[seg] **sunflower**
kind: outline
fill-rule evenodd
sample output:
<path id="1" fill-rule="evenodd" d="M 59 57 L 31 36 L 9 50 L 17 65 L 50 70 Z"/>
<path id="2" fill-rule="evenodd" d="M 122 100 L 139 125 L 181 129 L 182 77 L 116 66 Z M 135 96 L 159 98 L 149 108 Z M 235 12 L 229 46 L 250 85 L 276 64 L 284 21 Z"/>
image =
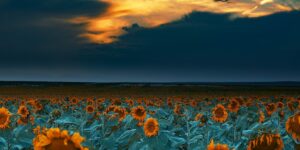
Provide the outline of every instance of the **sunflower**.
<path id="1" fill-rule="evenodd" d="M 79 99 L 77 97 L 73 97 L 72 99 L 71 97 L 71 104 L 74 105 L 78 104 L 79 103 Z"/>
<path id="2" fill-rule="evenodd" d="M 86 99 L 88 105 L 93 105 L 94 103 L 94 99 L 90 97 L 88 99 L 87 97 L 87 101 Z"/>
<path id="3" fill-rule="evenodd" d="M 262 110 L 261 112 L 260 110 L 259 115 L 259 123 L 263 123 L 265 120 L 265 116 Z"/>
<path id="4" fill-rule="evenodd" d="M 86 112 L 90 114 L 94 113 L 95 109 L 96 108 L 92 105 L 87 105 L 86 108 Z"/>
<path id="5" fill-rule="evenodd" d="M 180 104 L 176 104 L 173 111 L 174 111 L 174 113 L 178 115 L 182 115 L 183 113 L 183 109 Z"/>
<path id="6" fill-rule="evenodd" d="M 270 103 L 265 106 L 268 116 L 269 115 L 270 117 L 277 109 L 277 105 L 274 103 Z"/>
<path id="7" fill-rule="evenodd" d="M 213 115 L 212 118 L 214 121 L 222 123 L 226 121 L 228 117 L 228 115 L 227 111 L 226 111 L 224 106 L 222 104 L 218 104 L 217 106 L 213 108 L 212 115 Z"/>
<path id="8" fill-rule="evenodd" d="M 295 101 L 291 101 L 287 102 L 288 109 L 293 112 L 294 112 L 297 106 L 296 105 L 295 107 L 296 103 Z"/>
<path id="9" fill-rule="evenodd" d="M 158 121 L 154 118 L 148 118 L 144 124 L 144 132 L 147 137 L 152 137 L 157 135 L 159 130 L 159 125 Z"/>
<path id="10" fill-rule="evenodd" d="M 207 117 L 202 114 L 198 113 L 195 117 L 194 120 L 196 121 L 200 121 L 199 127 L 200 126 L 204 126 L 205 125 L 207 121 Z"/>
<path id="11" fill-rule="evenodd" d="M 300 140 L 300 113 L 298 113 L 293 116 L 289 117 L 287 121 L 286 122 L 286 131 L 290 134 L 291 134 L 294 139 Z"/>
<path id="12" fill-rule="evenodd" d="M 115 105 L 111 105 L 109 106 L 105 109 L 105 113 L 108 114 L 110 112 L 114 111 L 114 110 L 116 106 Z"/>
<path id="13" fill-rule="evenodd" d="M 278 102 L 277 105 L 277 107 L 281 109 L 284 108 L 284 103 L 282 102 Z"/>
<path id="14" fill-rule="evenodd" d="M 43 109 L 43 105 L 41 103 L 37 102 L 36 102 L 34 106 L 35 112 L 41 111 Z"/>
<path id="15" fill-rule="evenodd" d="M 190 100 L 190 106 L 195 107 L 197 107 L 198 103 L 196 100 L 192 100 L 191 102 Z"/>
<path id="16" fill-rule="evenodd" d="M 169 107 L 173 107 L 173 103 L 171 99 L 169 99 L 167 100 L 167 104 Z"/>
<path id="17" fill-rule="evenodd" d="M 228 145 L 224 144 L 219 144 L 215 145 L 213 140 L 212 139 L 210 143 L 207 147 L 207 150 L 229 150 Z"/>
<path id="18" fill-rule="evenodd" d="M 116 98 L 112 100 L 112 105 L 121 105 L 122 103 L 121 99 L 117 98 Z"/>
<path id="19" fill-rule="evenodd" d="M 279 134 L 262 134 L 262 135 L 249 141 L 248 145 L 247 150 L 283 150 L 284 145 L 282 140 Z"/>
<path id="20" fill-rule="evenodd" d="M 154 102 L 150 100 L 147 100 L 146 102 L 146 106 L 154 106 Z"/>
<path id="21" fill-rule="evenodd" d="M 59 104 L 61 102 L 59 98 L 52 98 L 51 100 L 50 98 L 50 103 L 53 104 Z"/>
<path id="22" fill-rule="evenodd" d="M 198 113 L 195 117 L 194 119 L 195 121 L 199 121 L 203 116 L 203 114 Z"/>
<path id="23" fill-rule="evenodd" d="M 9 127 L 10 119 L 11 114 L 10 113 L 7 108 L 2 107 L 1 109 L 0 107 L 0 129 L 4 129 Z"/>
<path id="24" fill-rule="evenodd" d="M 23 117 L 21 117 L 17 120 L 17 124 L 22 125 L 26 125 L 28 123 L 28 119 Z"/>
<path id="25" fill-rule="evenodd" d="M 84 138 L 80 136 L 80 134 L 76 132 L 71 136 L 71 134 L 70 136 L 67 130 L 64 130 L 62 131 L 58 128 L 52 128 L 48 129 L 44 129 L 46 130 L 42 132 L 38 131 L 35 131 L 35 133 L 38 133 L 36 137 L 33 140 L 33 142 L 34 150 L 88 150 L 88 148 L 84 148 L 81 144 L 84 140 Z"/>
<path id="26" fill-rule="evenodd" d="M 134 101 L 130 99 L 126 100 L 126 103 L 130 106 L 132 107 L 134 105 Z"/>
<path id="27" fill-rule="evenodd" d="M 17 113 L 22 117 L 25 118 L 29 115 L 29 112 L 26 106 L 22 105 L 23 106 L 20 106 Z"/>
<path id="28" fill-rule="evenodd" d="M 232 112 L 237 113 L 240 107 L 240 105 L 238 101 L 234 99 L 233 99 L 231 100 L 230 101 L 230 102 L 228 106 L 229 111 Z"/>
<path id="29" fill-rule="evenodd" d="M 284 116 L 285 114 L 283 110 L 281 110 L 278 114 L 281 119 L 284 119 Z"/>
<path id="30" fill-rule="evenodd" d="M 116 107 L 114 110 L 114 112 L 118 114 L 119 120 L 120 122 L 126 118 L 126 113 L 127 115 L 126 109 L 121 107 Z"/>
<path id="31" fill-rule="evenodd" d="M 142 106 L 139 106 L 132 108 L 131 113 L 132 117 L 137 120 L 142 121 L 146 118 L 146 111 L 144 107 Z"/>
<path id="32" fill-rule="evenodd" d="M 144 121 L 139 121 L 136 125 L 140 127 L 144 125 Z"/>

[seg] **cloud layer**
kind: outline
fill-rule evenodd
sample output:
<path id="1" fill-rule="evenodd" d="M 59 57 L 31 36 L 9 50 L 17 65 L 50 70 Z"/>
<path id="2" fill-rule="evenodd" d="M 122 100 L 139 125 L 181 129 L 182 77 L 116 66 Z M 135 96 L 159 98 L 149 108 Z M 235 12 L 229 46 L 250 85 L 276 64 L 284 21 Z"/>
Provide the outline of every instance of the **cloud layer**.
<path id="1" fill-rule="evenodd" d="M 8 0 L 0 2 L 0 57 L 0 80 L 25 80 L 92 81 L 220 81 L 260 81 L 283 80 L 300 80 L 300 60 L 296 57 L 300 55 L 298 40 L 300 22 L 299 18 L 300 13 L 296 11 L 286 12 L 257 17 L 237 17 L 233 19 L 232 14 L 224 14 L 226 9 L 233 2 L 212 2 L 219 6 L 224 5 L 224 12 L 211 11 L 203 12 L 194 12 L 186 16 L 192 9 L 184 9 L 184 3 L 193 1 L 177 1 L 182 8 L 171 7 L 175 2 L 167 6 L 162 5 L 154 11 L 149 5 L 140 6 L 138 2 L 124 8 L 133 7 L 142 8 L 140 14 L 130 13 L 126 11 L 119 11 L 111 13 L 122 7 L 113 6 L 109 1 L 89 1 L 75 0 L 71 2 L 67 0 L 31 0 L 27 1 Z M 290 1 L 258 1 L 249 6 L 259 6 L 256 11 L 261 10 L 275 10 L 274 4 L 279 4 L 292 9 L 297 9 L 298 4 Z M 98 36 L 108 37 L 107 45 L 78 35 L 87 34 Z M 92 30 L 93 21 L 100 21 L 104 18 L 108 19 L 107 24 L 101 23 L 103 30 Z M 120 21 L 126 21 L 119 26 L 115 21 L 109 22 L 119 17 Z M 110 27 L 114 27 L 114 32 L 110 32 Z M 172 13 L 174 8 L 179 13 Z"/>
<path id="2" fill-rule="evenodd" d="M 230 0 L 226 1 L 208 0 L 133 0 L 99 0 L 102 2 L 106 2 L 109 6 L 106 12 L 96 17 L 90 17 L 82 16 L 72 19 L 71 22 L 76 23 L 85 23 L 87 24 L 85 33 L 80 36 L 88 38 L 91 42 L 100 43 L 111 43 L 117 41 L 117 37 L 127 32 L 121 29 L 136 23 L 144 27 L 154 27 L 180 19 L 183 16 L 195 11 L 217 13 L 231 13 L 240 17 L 259 17 L 268 15 L 279 12 L 290 11 L 296 9 L 297 4 L 291 1 L 265 0 Z"/>

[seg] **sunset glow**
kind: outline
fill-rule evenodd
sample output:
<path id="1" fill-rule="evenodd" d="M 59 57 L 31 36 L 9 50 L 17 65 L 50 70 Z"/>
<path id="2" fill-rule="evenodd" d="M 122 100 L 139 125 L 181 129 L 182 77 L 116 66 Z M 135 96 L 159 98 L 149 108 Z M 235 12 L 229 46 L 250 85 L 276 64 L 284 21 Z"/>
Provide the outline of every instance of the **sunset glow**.
<path id="1" fill-rule="evenodd" d="M 130 26 L 135 23 L 143 27 L 149 28 L 158 26 L 181 18 L 181 17 L 194 11 L 218 13 L 230 13 L 234 14 L 238 17 L 259 17 L 269 15 L 277 12 L 290 11 L 293 9 L 286 4 L 273 1 L 274 0 L 254 0 L 250 1 L 234 0 L 226 2 L 223 2 L 211 0 L 133 0 L 101 0 L 101 2 L 109 3 L 109 7 L 106 12 L 96 17 L 78 17 L 71 19 L 71 23 L 86 23 L 86 33 L 79 35 L 82 37 L 88 38 L 91 42 L 103 44 L 103 43 L 108 44 L 117 41 L 118 37 L 126 33 L 122 28 Z"/>

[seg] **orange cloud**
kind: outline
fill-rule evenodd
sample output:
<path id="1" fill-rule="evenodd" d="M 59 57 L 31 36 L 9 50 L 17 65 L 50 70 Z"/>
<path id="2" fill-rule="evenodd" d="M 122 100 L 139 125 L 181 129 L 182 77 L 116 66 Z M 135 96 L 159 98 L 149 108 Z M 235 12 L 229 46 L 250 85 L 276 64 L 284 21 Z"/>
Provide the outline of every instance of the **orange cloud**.
<path id="1" fill-rule="evenodd" d="M 71 19 L 71 23 L 86 23 L 86 33 L 79 35 L 88 39 L 92 42 L 103 44 L 111 43 L 117 41 L 118 37 L 126 33 L 122 28 L 136 23 L 141 26 L 149 28 L 158 26 L 181 18 L 181 17 L 194 11 L 218 13 L 231 13 L 241 17 L 257 17 L 269 15 L 277 12 L 290 11 L 293 9 L 282 3 L 277 3 L 272 0 L 252 0 L 252 2 L 240 0 L 230 0 L 227 2 L 217 2 L 213 0 L 100 0 L 101 2 L 105 2 L 109 4 L 109 7 L 106 12 L 96 17 L 89 18 L 87 17 L 79 17 Z"/>

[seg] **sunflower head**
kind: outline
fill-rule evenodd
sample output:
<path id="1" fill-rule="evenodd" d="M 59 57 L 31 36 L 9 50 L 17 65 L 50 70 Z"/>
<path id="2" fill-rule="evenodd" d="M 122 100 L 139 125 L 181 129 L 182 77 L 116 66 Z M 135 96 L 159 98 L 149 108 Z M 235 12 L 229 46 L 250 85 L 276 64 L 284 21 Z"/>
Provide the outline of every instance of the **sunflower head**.
<path id="1" fill-rule="evenodd" d="M 61 115 L 62 114 L 60 110 L 59 109 L 56 109 L 52 110 L 52 112 L 50 114 L 51 117 L 55 118 L 59 118 Z"/>
<path id="2" fill-rule="evenodd" d="M 198 103 L 196 100 L 192 100 L 191 102 L 190 100 L 190 106 L 195 107 L 197 107 Z"/>
<path id="3" fill-rule="evenodd" d="M 116 106 L 115 105 L 112 105 L 108 106 L 105 110 L 106 115 L 107 114 L 113 111 L 114 111 L 114 110 Z"/>
<path id="4" fill-rule="evenodd" d="M 248 145 L 247 150 L 282 150 L 284 146 L 283 142 L 279 134 L 262 134 L 262 135 L 255 138 L 249 141 Z"/>
<path id="5" fill-rule="evenodd" d="M 271 116 L 277 109 L 277 107 L 275 103 L 270 103 L 265 106 L 265 107 L 268 115 Z"/>
<path id="6" fill-rule="evenodd" d="M 132 107 L 134 105 L 134 101 L 130 99 L 126 100 L 126 103 L 130 106 Z"/>
<path id="7" fill-rule="evenodd" d="M 284 119 L 284 116 L 285 114 L 283 110 L 281 110 L 278 114 L 281 119 Z"/>
<path id="8" fill-rule="evenodd" d="M 72 105 L 75 105 L 79 103 L 79 99 L 76 97 L 71 98 L 71 101 L 70 101 Z"/>
<path id="9" fill-rule="evenodd" d="M 88 105 L 94 105 L 94 99 L 90 97 L 89 98 L 88 97 L 86 101 Z"/>
<path id="10" fill-rule="evenodd" d="M 147 100 L 146 102 L 146 106 L 154 106 L 154 102 L 150 100 Z"/>
<path id="11" fill-rule="evenodd" d="M 116 112 L 119 118 L 119 120 L 120 122 L 126 118 L 126 113 L 127 115 L 126 109 L 121 107 L 116 107 L 114 110 L 115 114 Z"/>
<path id="12" fill-rule="evenodd" d="M 49 128 L 51 129 L 46 129 L 43 131 L 35 131 L 35 133 L 38 133 L 34 139 L 33 140 L 33 145 L 35 150 L 61 150 L 59 149 L 68 150 L 85 150 L 88 148 L 84 148 L 81 144 L 84 140 L 85 139 L 79 135 L 81 134 L 77 133 L 77 132 L 72 135 L 69 135 L 68 131 L 66 130 L 61 131 L 59 128 Z M 39 127 L 38 129 L 34 129 L 36 130 L 40 129 Z"/>
<path id="13" fill-rule="evenodd" d="M 86 112 L 90 114 L 94 113 L 95 109 L 96 108 L 92 105 L 87 105 L 86 108 Z"/>
<path id="14" fill-rule="evenodd" d="M 169 107 L 173 107 L 173 103 L 170 98 L 169 100 L 168 98 L 167 103 L 167 104 Z"/>
<path id="15" fill-rule="evenodd" d="M 174 108 L 174 113 L 178 115 L 182 115 L 183 113 L 183 109 L 180 104 L 176 104 Z"/>
<path id="16" fill-rule="evenodd" d="M 210 143 L 207 147 L 207 150 L 229 150 L 228 145 L 224 144 L 214 144 L 214 142 L 212 139 Z"/>
<path id="17" fill-rule="evenodd" d="M 195 117 L 194 119 L 195 121 L 199 121 L 203 116 L 203 114 L 198 113 Z"/>
<path id="18" fill-rule="evenodd" d="M 116 98 L 112 100 L 112 105 L 121 105 L 122 103 L 121 99 L 117 98 Z"/>
<path id="19" fill-rule="evenodd" d="M 230 100 L 230 102 L 228 106 L 228 110 L 231 112 L 235 112 L 234 113 L 238 112 L 238 111 L 240 107 L 240 105 L 238 101 L 234 99 Z"/>
<path id="20" fill-rule="evenodd" d="M 25 118 L 29 115 L 29 112 L 26 106 L 25 105 L 21 105 L 19 108 L 17 113 L 22 117 Z"/>
<path id="21" fill-rule="evenodd" d="M 226 121 L 228 117 L 228 114 L 225 108 L 222 104 L 218 104 L 217 106 L 213 108 L 212 115 L 213 115 L 212 118 L 214 121 L 222 123 Z"/>
<path id="22" fill-rule="evenodd" d="M 0 129 L 4 129 L 9 127 L 10 119 L 11 114 L 10 114 L 9 110 L 3 107 L 1 108 L 0 109 Z"/>
<path id="23" fill-rule="evenodd" d="M 297 103 L 295 101 L 291 100 L 292 101 L 287 102 L 288 109 L 293 112 L 294 112 L 297 106 Z"/>
<path id="24" fill-rule="evenodd" d="M 158 121 L 154 118 L 148 118 L 144 124 L 144 132 L 147 137 L 152 137 L 157 135 L 159 130 L 159 125 Z"/>
<path id="25" fill-rule="evenodd" d="M 281 109 L 284 108 L 284 103 L 282 102 L 278 102 L 277 105 L 277 107 Z"/>
<path id="26" fill-rule="evenodd" d="M 264 111 L 259 111 L 259 123 L 263 123 L 265 120 L 265 116 L 263 112 Z"/>
<path id="27" fill-rule="evenodd" d="M 290 134 L 291 134 L 294 139 L 300 140 L 300 113 L 297 114 L 296 114 L 293 116 L 289 117 L 287 121 L 286 122 L 286 131 Z"/>
<path id="28" fill-rule="evenodd" d="M 142 106 L 139 106 L 132 108 L 131 113 L 132 117 L 137 120 L 142 121 L 146 118 L 146 111 L 144 107 Z"/>

